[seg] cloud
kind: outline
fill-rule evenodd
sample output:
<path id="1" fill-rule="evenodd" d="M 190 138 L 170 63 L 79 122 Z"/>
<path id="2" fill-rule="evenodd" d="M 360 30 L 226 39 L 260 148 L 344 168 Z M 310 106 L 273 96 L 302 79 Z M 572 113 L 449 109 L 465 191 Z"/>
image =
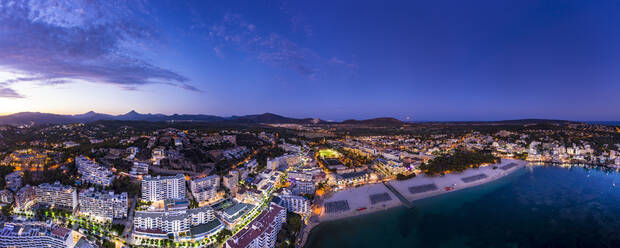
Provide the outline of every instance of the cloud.
<path id="1" fill-rule="evenodd" d="M 218 57 L 223 59 L 224 57 L 225 59 L 225 56 L 221 48 L 217 47 L 214 47 L 213 50 Z"/>
<path id="2" fill-rule="evenodd" d="M 158 32 L 145 21 L 140 22 L 148 13 L 140 2 L 127 3 L 123 1 L 19 1 L 15 2 L 0 0 L 0 66 L 12 69 L 30 77 L 21 77 L 5 81 L 5 85 L 24 82 L 37 81 L 44 85 L 51 85 L 73 81 L 85 81 L 118 85 L 124 88 L 133 89 L 141 85 L 159 83 L 165 83 L 189 90 L 198 91 L 195 87 L 188 87 L 189 79 L 173 71 L 160 67 L 142 59 L 131 50 L 132 44 L 139 43 L 157 42 Z M 11 96 L 14 91 L 5 86 L 1 97 Z"/>
<path id="3" fill-rule="evenodd" d="M 335 65 L 342 66 L 350 68 L 355 69 L 358 67 L 357 63 L 353 62 L 347 62 L 341 59 L 336 57 L 332 57 L 329 61 L 330 64 Z"/>
<path id="4" fill-rule="evenodd" d="M 0 87 L 0 97 L 7 98 L 22 98 L 24 97 L 12 89 L 3 87 Z"/>
<path id="5" fill-rule="evenodd" d="M 350 62 L 346 62 L 342 59 L 334 57 L 327 59 L 321 56 L 316 52 L 309 48 L 303 47 L 275 32 L 260 32 L 259 27 L 246 21 L 240 14 L 224 14 L 222 21 L 208 27 L 208 36 L 211 42 L 217 45 L 216 55 L 222 46 L 229 46 L 253 55 L 260 61 L 264 63 L 289 69 L 309 78 L 313 79 L 319 74 L 334 68 L 357 69 L 356 63 Z"/>

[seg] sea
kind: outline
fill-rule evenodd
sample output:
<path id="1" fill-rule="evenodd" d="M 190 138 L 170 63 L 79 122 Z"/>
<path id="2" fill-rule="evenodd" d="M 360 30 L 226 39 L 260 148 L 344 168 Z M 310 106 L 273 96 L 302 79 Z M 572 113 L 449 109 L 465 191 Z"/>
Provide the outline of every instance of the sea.
<path id="1" fill-rule="evenodd" d="M 413 208 L 398 207 L 381 212 L 323 223 L 311 231 L 305 247 L 343 248 L 380 247 L 545 247 L 620 247 L 620 175 L 617 171 L 599 167 L 546 165 L 524 167 L 505 177 L 486 184 L 416 201 Z"/>

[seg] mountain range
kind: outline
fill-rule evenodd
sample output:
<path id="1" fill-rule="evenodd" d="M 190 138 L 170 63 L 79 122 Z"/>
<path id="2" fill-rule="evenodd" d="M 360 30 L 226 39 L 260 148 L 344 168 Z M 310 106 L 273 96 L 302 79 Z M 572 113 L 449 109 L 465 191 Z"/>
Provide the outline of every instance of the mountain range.
<path id="1" fill-rule="evenodd" d="M 142 114 L 133 110 L 125 114 L 113 115 L 98 113 L 91 111 L 83 114 L 69 115 L 64 115 L 48 113 L 32 112 L 22 112 L 4 116 L 0 116 L 0 125 L 31 125 L 54 124 L 86 123 L 104 120 L 137 121 L 148 121 L 155 122 L 170 121 L 168 122 L 179 121 L 210 122 L 229 122 L 253 124 L 264 123 L 303 124 L 323 124 L 332 123 L 336 124 L 339 122 L 330 122 L 314 118 L 290 118 L 271 113 L 258 114 L 253 115 L 222 117 L 220 116 L 199 114 L 195 115 L 187 114 L 175 114 L 171 115 L 157 114 Z M 405 123 L 393 118 L 374 118 L 376 119 L 358 120 L 349 120 L 342 122 L 342 124 L 363 125 L 401 125 Z"/>

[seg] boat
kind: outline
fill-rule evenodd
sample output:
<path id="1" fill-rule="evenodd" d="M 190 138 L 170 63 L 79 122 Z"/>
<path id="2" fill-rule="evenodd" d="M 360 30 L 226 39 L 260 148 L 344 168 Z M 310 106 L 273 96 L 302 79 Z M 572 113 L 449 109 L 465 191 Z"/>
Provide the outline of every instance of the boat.
<path id="1" fill-rule="evenodd" d="M 453 187 L 445 187 L 445 191 L 449 191 L 455 188 Z"/>
<path id="2" fill-rule="evenodd" d="M 368 209 L 365 207 L 361 207 L 363 208 L 358 208 L 357 211 L 362 211 Z"/>

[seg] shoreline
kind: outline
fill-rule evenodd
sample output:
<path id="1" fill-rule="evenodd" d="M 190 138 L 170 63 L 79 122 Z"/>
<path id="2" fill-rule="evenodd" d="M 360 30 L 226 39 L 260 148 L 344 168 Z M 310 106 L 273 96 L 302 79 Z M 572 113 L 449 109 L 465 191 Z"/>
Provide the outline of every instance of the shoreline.
<path id="1" fill-rule="evenodd" d="M 452 173 L 442 176 L 431 177 L 431 176 L 422 175 L 402 181 L 392 180 L 385 183 L 390 185 L 408 201 L 413 203 L 417 200 L 428 198 L 481 185 L 495 181 L 508 175 L 524 167 L 529 163 L 528 161 L 512 159 L 502 159 L 502 163 L 494 165 L 499 167 L 493 170 L 493 165 L 472 169 L 468 169 L 459 173 Z M 346 190 L 335 192 L 321 199 L 320 204 L 322 210 L 320 215 L 313 214 L 312 219 L 318 220 L 304 226 L 301 240 L 298 247 L 303 247 L 307 241 L 310 233 L 314 228 L 322 223 L 369 214 L 390 209 L 405 205 L 382 183 L 375 183 Z M 324 203 L 347 200 L 349 205 L 349 209 L 345 211 L 329 214 L 325 213 Z M 392 199 L 384 202 L 378 203 L 374 206 L 370 203 L 369 196 L 374 193 L 388 193 Z M 409 187 L 434 184 L 437 188 L 426 192 L 416 193 L 410 192 Z M 487 176 L 481 179 L 468 182 L 463 181 L 462 178 L 473 177 L 480 175 L 481 173 Z M 518 164 L 506 170 L 500 168 L 511 163 Z M 356 210 L 360 208 L 366 208 L 360 212 Z M 446 187 L 452 187 L 448 191 Z"/>

